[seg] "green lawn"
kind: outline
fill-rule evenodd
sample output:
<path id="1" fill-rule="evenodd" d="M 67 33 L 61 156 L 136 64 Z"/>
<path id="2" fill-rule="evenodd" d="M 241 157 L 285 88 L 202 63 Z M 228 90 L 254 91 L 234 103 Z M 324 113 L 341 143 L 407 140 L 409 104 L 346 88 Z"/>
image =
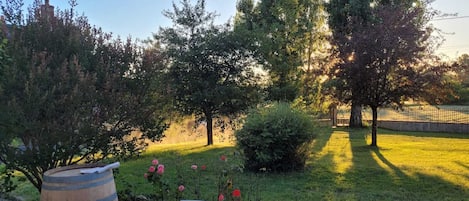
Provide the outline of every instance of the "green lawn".
<path id="1" fill-rule="evenodd" d="M 378 141 L 379 149 L 368 147 L 368 129 L 352 130 L 344 128 L 333 129 L 323 128 L 314 143 L 311 156 L 304 171 L 298 172 L 277 174 L 273 173 L 255 174 L 246 172 L 233 174 L 234 187 L 240 188 L 244 200 L 286 201 L 291 200 L 433 200 L 469 200 L 469 134 L 425 133 L 399 132 L 385 130 L 378 130 Z M 155 144 L 140 158 L 122 162 L 119 170 L 115 174 L 116 185 L 119 191 L 128 190 L 134 194 L 150 194 L 154 189 L 144 180 L 143 175 L 147 170 L 153 158 L 157 158 L 166 168 L 165 176 L 169 176 L 169 181 L 176 181 L 175 174 L 183 176 L 186 187 L 184 198 L 195 199 L 194 188 L 199 183 L 201 198 L 205 200 L 216 200 L 218 176 L 222 169 L 233 166 L 240 163 L 240 158 L 232 144 L 222 143 L 209 147 L 204 146 L 204 139 L 196 141 L 176 144 Z M 193 164 L 208 166 L 206 171 L 195 172 L 189 168 Z M 228 162 L 224 163 L 218 159 L 222 155 L 228 156 Z M 29 197 L 37 199 L 38 195 L 29 193 Z"/>

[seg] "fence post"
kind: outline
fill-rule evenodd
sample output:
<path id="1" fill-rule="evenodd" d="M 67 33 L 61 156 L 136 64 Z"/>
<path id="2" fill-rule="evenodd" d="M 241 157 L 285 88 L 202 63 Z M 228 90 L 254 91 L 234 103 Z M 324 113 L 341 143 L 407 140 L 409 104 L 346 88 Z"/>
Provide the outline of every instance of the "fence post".
<path id="1" fill-rule="evenodd" d="M 337 105 L 334 103 L 332 103 L 329 107 L 329 111 L 331 122 L 332 120 L 332 126 L 335 127 L 337 126 Z"/>

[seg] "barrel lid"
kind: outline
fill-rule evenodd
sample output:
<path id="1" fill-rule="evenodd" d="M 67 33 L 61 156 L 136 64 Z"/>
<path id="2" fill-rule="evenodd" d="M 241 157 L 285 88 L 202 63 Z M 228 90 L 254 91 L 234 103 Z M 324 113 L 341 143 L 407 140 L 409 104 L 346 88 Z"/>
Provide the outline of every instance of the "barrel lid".
<path id="1" fill-rule="evenodd" d="M 97 167 L 101 167 L 105 166 L 105 164 L 99 163 L 93 163 L 91 164 L 78 164 L 60 167 L 51 169 L 44 172 L 44 176 L 66 176 L 69 174 L 74 175 L 78 175 L 80 174 L 80 170 L 85 169 L 93 168 Z"/>
<path id="2" fill-rule="evenodd" d="M 109 170 L 102 173 L 84 174 L 80 173 L 81 170 L 90 168 L 99 167 L 100 167 L 104 165 L 92 164 L 86 164 L 82 165 L 74 165 L 61 167 L 49 170 L 44 173 L 43 181 L 48 182 L 78 182 L 95 179 L 101 178 L 107 176 L 108 174 L 112 174 L 113 173 Z"/>
<path id="3" fill-rule="evenodd" d="M 87 168 L 79 168 L 75 169 L 71 169 L 60 171 L 55 172 L 49 175 L 49 176 L 54 177 L 60 177 L 77 176 L 82 174 L 79 172 L 83 169 L 89 169 Z"/>

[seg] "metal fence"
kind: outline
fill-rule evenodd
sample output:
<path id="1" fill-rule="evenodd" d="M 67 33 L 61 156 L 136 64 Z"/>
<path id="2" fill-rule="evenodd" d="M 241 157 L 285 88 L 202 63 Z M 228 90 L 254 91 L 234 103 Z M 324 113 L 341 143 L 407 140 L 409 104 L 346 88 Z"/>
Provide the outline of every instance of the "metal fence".
<path id="1" fill-rule="evenodd" d="M 452 105 L 434 106 L 436 105 L 412 105 L 406 106 L 400 109 L 386 108 L 378 108 L 378 120 L 385 121 L 395 121 L 418 122 L 450 123 L 456 123 L 469 124 L 469 105 L 458 106 Z M 338 124 L 348 124 L 348 120 L 350 116 L 350 106 L 339 106 L 337 112 L 337 116 Z M 365 108 L 362 112 L 363 120 L 371 120 L 372 116 L 371 109 Z"/>

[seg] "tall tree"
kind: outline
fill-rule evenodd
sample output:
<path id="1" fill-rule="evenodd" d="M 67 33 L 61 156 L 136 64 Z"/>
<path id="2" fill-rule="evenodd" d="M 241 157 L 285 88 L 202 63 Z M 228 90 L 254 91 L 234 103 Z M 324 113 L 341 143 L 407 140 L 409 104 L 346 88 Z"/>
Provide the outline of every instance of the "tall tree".
<path id="1" fill-rule="evenodd" d="M 327 69 L 330 69 L 331 52 L 329 40 L 330 40 L 330 31 L 327 27 L 327 14 L 324 1 L 312 1 L 312 7 L 305 13 L 310 18 L 301 18 L 304 20 L 303 27 L 309 27 L 309 32 L 305 33 L 304 41 L 302 43 L 302 57 L 303 63 L 301 79 L 300 95 L 297 99 L 297 103 L 301 103 L 308 110 L 315 113 L 325 112 L 331 103 L 331 96 L 325 92 L 325 87 L 327 76 Z"/>
<path id="2" fill-rule="evenodd" d="M 139 48 L 130 39 L 126 41 L 114 40 L 111 35 L 89 25 L 85 17 L 75 17 L 73 9 L 55 12 L 51 4 L 39 5 L 37 0 L 26 19 L 20 14 L 21 10 L 2 4 L 3 13 L 9 13 L 6 19 L 9 24 L 7 31 L 0 36 L 2 40 L 9 40 L 6 49 L 11 58 L 0 71 L 0 137 L 0 160 L 8 168 L 22 172 L 37 189 L 41 189 L 43 173 L 51 168 L 85 162 L 95 162 L 111 156 L 115 158 L 137 155 L 147 146 L 145 140 L 159 140 L 166 126 L 163 116 L 158 113 L 159 105 L 155 104 L 155 74 L 162 70 L 161 64 L 148 65 L 148 58 L 144 56 L 146 51 Z M 153 54 L 152 59 L 157 62 L 162 60 L 161 56 Z M 21 0 L 12 0 L 8 3 L 15 2 L 20 5 Z M 139 134 L 132 133 L 139 130 Z"/>
<path id="3" fill-rule="evenodd" d="M 431 40 L 432 28 L 425 25 L 432 16 L 426 9 L 426 3 L 411 7 L 401 4 L 378 4 L 370 10 L 367 21 L 359 17 L 349 17 L 347 26 L 352 26 L 353 32 L 336 38 L 337 42 L 342 44 L 340 56 L 348 58 L 339 64 L 340 68 L 336 69 L 339 81 L 346 90 L 360 96 L 354 96 L 353 100 L 362 105 L 370 107 L 373 115 L 372 126 L 372 139 L 371 146 L 377 146 L 377 108 L 394 104 L 399 105 L 410 98 L 424 98 L 428 101 L 438 102 L 444 95 L 446 84 L 442 76 L 449 68 L 436 62 L 437 57 L 433 57 L 432 48 L 434 44 Z M 430 99 L 429 93 L 434 95 L 436 91 L 441 92 L 438 96 L 434 96 Z"/>
<path id="4" fill-rule="evenodd" d="M 342 42 L 337 39 L 352 34 L 358 28 L 349 24 L 349 20 L 352 18 L 365 22 L 370 18 L 370 0 L 359 1 L 355 0 L 331 0 L 327 6 L 327 9 L 329 14 L 329 18 L 328 22 L 333 34 L 332 43 L 340 59 L 345 60 L 349 58 L 352 58 L 353 52 L 347 52 L 346 49 L 348 44 Z M 355 71 L 362 67 L 357 64 L 341 70 L 339 75 L 331 75 L 340 77 L 344 80 L 347 80 L 347 85 L 337 82 L 333 82 L 339 93 L 335 95 L 344 102 L 351 103 L 351 111 L 349 125 L 351 127 L 362 127 L 362 106 L 357 99 L 360 94 L 353 90 L 352 86 L 360 85 L 361 80 L 360 75 Z M 330 71 L 334 74 L 340 72 L 335 70 L 335 68 L 340 68 L 340 64 L 338 64 Z"/>
<path id="5" fill-rule="evenodd" d="M 255 38 L 256 42 L 263 57 L 262 64 L 269 73 L 271 83 L 267 91 L 269 100 L 275 100 L 292 101 L 299 96 L 302 70 L 306 62 L 310 62 L 311 55 L 317 34 L 314 29 L 318 26 L 317 22 L 319 18 L 318 11 L 320 7 L 320 1 L 310 0 L 286 0 L 282 1 L 264 0 L 256 2 L 252 0 L 240 0 L 237 6 L 237 15 L 235 27 L 236 30 L 248 30 L 254 33 L 249 36 Z"/>
<path id="6" fill-rule="evenodd" d="M 207 145 L 213 144 L 213 119 L 221 116 L 237 114 L 247 108 L 257 99 L 256 78 L 253 69 L 253 51 L 243 45 L 250 43 L 243 42 L 246 38 L 231 31 L 229 24 L 216 26 L 212 23 L 216 14 L 205 11 L 205 0 L 198 0 L 194 6 L 190 5 L 190 0 L 182 0 L 180 8 L 173 4 L 173 11 L 167 11 L 163 14 L 174 22 L 173 27 L 162 28 L 155 38 L 161 42 L 170 61 L 168 72 L 170 93 L 174 96 L 176 109 L 185 114 L 195 114 L 206 121 L 207 135 Z"/>
<path id="7" fill-rule="evenodd" d="M 351 35 L 356 31 L 360 31 L 360 26 L 353 25 L 354 22 L 367 23 L 374 18 L 372 13 L 372 9 L 382 5 L 400 5 L 407 9 L 411 9 L 414 5 L 423 4 L 427 1 L 401 0 L 365 0 L 361 1 L 355 0 L 331 0 L 327 6 L 329 14 L 329 26 L 332 30 L 333 34 L 332 44 L 337 52 L 336 53 L 343 61 L 359 57 L 362 55 L 355 54 L 352 49 L 346 46 L 350 44 L 340 42 L 338 38 Z M 336 94 L 339 99 L 347 103 L 351 103 L 351 109 L 349 127 L 362 127 L 362 105 L 358 100 L 361 95 L 359 91 L 354 91 L 361 86 L 361 78 L 358 71 L 365 66 L 360 66 L 361 64 L 355 62 L 354 64 L 347 69 L 336 70 L 336 68 L 340 68 L 341 63 L 336 63 L 335 67 L 331 70 L 333 76 L 339 76 L 348 81 L 346 85 L 340 82 L 332 82 L 333 84 L 340 92 Z M 346 49 L 351 50 L 351 52 L 346 52 Z M 354 18 L 354 21 L 349 21 Z"/>

